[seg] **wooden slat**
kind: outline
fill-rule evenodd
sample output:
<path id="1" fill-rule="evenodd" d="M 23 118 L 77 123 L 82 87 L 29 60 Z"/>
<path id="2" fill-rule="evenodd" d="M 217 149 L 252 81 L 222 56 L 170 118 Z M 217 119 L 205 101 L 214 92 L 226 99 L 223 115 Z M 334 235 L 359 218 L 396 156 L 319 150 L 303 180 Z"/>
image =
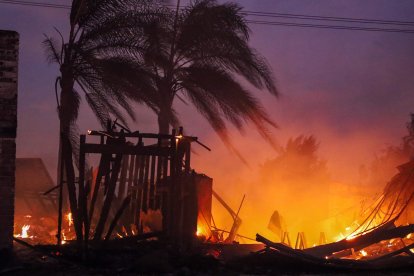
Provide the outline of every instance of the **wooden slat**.
<path id="1" fill-rule="evenodd" d="M 123 201 L 126 195 L 125 196 L 126 186 L 126 179 L 127 173 L 129 166 L 130 160 L 129 155 L 124 155 L 122 161 L 122 166 L 120 175 L 119 180 L 118 197 L 120 201 Z"/>
<path id="2" fill-rule="evenodd" d="M 155 156 L 151 156 L 151 170 L 149 184 L 149 208 L 154 209 L 155 205 L 155 179 L 156 161 L 157 157 Z"/>
<path id="3" fill-rule="evenodd" d="M 139 184 L 138 183 L 138 178 L 140 163 L 140 156 L 136 155 L 135 156 L 135 164 L 133 176 L 133 187 L 135 188 L 133 192 L 132 204 L 131 213 L 132 221 L 137 227 L 139 223 L 139 221 L 136 216 L 138 207 L 137 205 L 138 193 L 137 188 Z"/>
<path id="4" fill-rule="evenodd" d="M 156 146 L 135 146 L 124 144 L 126 145 L 114 144 L 84 144 L 84 152 L 87 153 L 115 154 L 127 154 L 144 155 L 148 155 L 167 156 L 171 155 L 172 151 L 169 147 L 164 147 L 160 148 Z"/>
<path id="5" fill-rule="evenodd" d="M 149 203 L 149 178 L 150 160 L 150 156 L 145 156 L 145 163 L 143 179 L 142 186 L 143 184 L 143 189 L 142 206 L 142 210 L 145 212 L 147 212 Z"/>
<path id="6" fill-rule="evenodd" d="M 140 163 L 139 166 L 137 191 L 135 216 L 136 220 L 136 225 L 139 230 L 140 224 L 140 215 L 142 208 L 142 198 L 143 194 L 142 191 L 144 175 L 145 163 L 145 156 L 139 156 Z"/>

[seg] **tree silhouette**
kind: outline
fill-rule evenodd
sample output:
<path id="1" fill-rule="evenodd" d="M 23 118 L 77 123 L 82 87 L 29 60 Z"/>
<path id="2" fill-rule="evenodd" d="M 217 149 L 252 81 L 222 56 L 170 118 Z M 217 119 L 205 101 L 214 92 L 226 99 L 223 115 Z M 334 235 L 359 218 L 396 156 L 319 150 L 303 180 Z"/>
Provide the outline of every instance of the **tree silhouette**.
<path id="1" fill-rule="evenodd" d="M 187 7 L 175 10 L 165 9 L 166 16 L 165 21 L 156 28 L 149 29 L 145 36 L 149 37 L 152 45 L 144 58 L 147 67 L 151 68 L 155 86 L 153 91 L 156 104 L 154 111 L 158 115 L 159 133 L 169 133 L 169 125 L 176 126 L 178 122 L 178 117 L 173 105 L 176 98 L 186 103 L 191 103 L 208 122 L 226 144 L 230 146 L 229 141 L 227 121 L 241 131 L 246 122 L 252 122 L 265 139 L 275 146 L 267 127 L 276 127 L 275 123 L 271 120 L 259 102 L 246 87 L 240 84 L 240 80 L 245 80 L 256 88 L 268 90 L 273 96 L 278 94 L 270 69 L 265 60 L 252 48 L 248 45 L 250 32 L 240 6 L 234 3 L 219 4 L 214 0 L 195 1 Z"/>
<path id="2" fill-rule="evenodd" d="M 319 146 L 314 136 L 306 136 L 302 135 L 295 138 L 290 138 L 281 152 L 276 158 L 266 161 L 262 167 L 262 171 L 261 175 L 267 183 L 272 179 L 277 179 L 303 186 L 302 188 L 306 187 L 307 183 L 320 183 L 321 185 L 328 182 L 330 178 L 326 165 L 326 162 L 320 159 L 317 155 L 317 151 Z"/>
<path id="3" fill-rule="evenodd" d="M 152 80 L 148 75 L 145 65 L 131 61 L 133 57 L 140 55 L 149 44 L 145 39 L 140 39 L 145 30 L 156 24 L 162 16 L 145 1 L 115 0 L 73 0 L 70 15 L 70 29 L 67 41 L 57 29 L 61 39 L 60 43 L 55 39 L 48 37 L 43 42 L 48 54 L 49 61 L 57 63 L 60 68 L 60 75 L 56 81 L 56 96 L 58 103 L 58 108 L 60 125 L 61 165 L 64 169 L 68 191 L 71 212 L 73 216 L 77 239 L 83 240 L 82 223 L 87 223 L 85 193 L 83 185 L 79 185 L 78 198 L 75 185 L 75 172 L 72 153 L 76 153 L 77 136 L 74 130 L 81 100 L 81 92 L 92 110 L 103 126 L 111 115 L 125 123 L 125 118 L 121 109 L 126 111 L 129 116 L 134 118 L 134 114 L 129 102 L 129 98 L 151 107 L 155 104 L 151 101 L 152 94 L 145 94 L 146 87 L 152 87 Z"/>
<path id="4" fill-rule="evenodd" d="M 406 124 L 408 134 L 402 138 L 400 144 L 396 146 L 390 145 L 383 149 L 381 153 L 377 155 L 373 161 L 370 166 L 370 170 L 369 183 L 373 185 L 379 185 L 387 182 L 391 177 L 397 173 L 397 167 L 402 164 L 407 162 L 413 159 L 414 155 L 414 114 L 411 114 L 411 121 Z"/>
<path id="5" fill-rule="evenodd" d="M 265 193 L 271 195 L 271 202 L 267 203 L 267 208 L 272 208 L 278 212 L 285 220 L 288 231 L 304 231 L 305 228 L 308 235 L 316 235 L 315 229 L 310 229 L 310 225 L 318 225 L 327 217 L 329 201 L 329 188 L 331 180 L 325 161 L 318 157 L 318 149 L 319 145 L 314 137 L 301 135 L 295 138 L 291 138 L 281 150 L 276 157 L 265 162 L 261 168 L 260 173 L 261 179 L 260 184 L 260 189 Z"/>

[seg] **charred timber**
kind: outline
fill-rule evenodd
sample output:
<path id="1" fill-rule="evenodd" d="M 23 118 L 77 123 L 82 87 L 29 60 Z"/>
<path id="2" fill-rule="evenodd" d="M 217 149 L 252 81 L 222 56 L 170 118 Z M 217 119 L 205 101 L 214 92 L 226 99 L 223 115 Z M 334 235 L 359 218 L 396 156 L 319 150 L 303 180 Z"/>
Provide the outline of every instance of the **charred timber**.
<path id="1" fill-rule="evenodd" d="M 151 155 L 166 156 L 170 156 L 172 152 L 171 148 L 166 148 L 154 146 L 140 146 L 126 145 L 128 144 L 122 145 L 116 145 L 94 144 L 84 144 L 84 149 L 83 147 L 85 153 L 91 153 L 114 154 L 119 154 L 142 155 Z"/>
<path id="2" fill-rule="evenodd" d="M 395 227 L 393 221 L 385 224 L 384 225 L 364 234 L 362 234 L 351 239 L 344 239 L 337 242 L 306 249 L 303 251 L 314 256 L 321 257 L 329 256 L 336 252 L 342 251 L 347 249 L 354 248 L 354 250 L 359 250 L 364 248 L 368 246 L 379 242 L 385 240 L 396 238 L 401 238 L 406 236 L 409 234 L 414 232 L 414 223 L 406 226 Z"/>

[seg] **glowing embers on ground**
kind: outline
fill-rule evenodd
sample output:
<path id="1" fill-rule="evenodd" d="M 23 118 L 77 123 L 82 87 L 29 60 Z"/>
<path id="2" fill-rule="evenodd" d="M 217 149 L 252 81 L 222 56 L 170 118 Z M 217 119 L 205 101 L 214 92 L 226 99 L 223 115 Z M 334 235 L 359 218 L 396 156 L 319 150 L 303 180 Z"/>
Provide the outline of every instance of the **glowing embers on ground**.
<path id="1" fill-rule="evenodd" d="M 28 240 L 32 244 L 55 244 L 57 241 L 57 216 L 43 217 L 39 217 L 35 215 L 25 215 L 23 216 L 15 216 L 15 224 L 14 228 L 15 230 L 14 237 L 16 238 Z M 73 229 L 73 219 L 71 213 L 68 213 L 63 216 L 62 229 L 62 244 L 64 244 L 71 240 L 76 239 L 75 232 Z"/>
<path id="2" fill-rule="evenodd" d="M 404 237 L 398 238 L 400 237 L 389 239 L 383 240 L 364 247 L 346 249 L 338 252 L 336 252 L 329 256 L 325 256 L 326 259 L 339 259 L 362 260 L 373 260 L 400 255 L 403 256 L 413 256 L 414 250 L 414 238 L 413 234 L 409 234 Z M 348 239 L 343 239 L 343 241 L 347 241 L 351 242 L 357 238 L 365 235 L 372 231 L 361 233 L 358 235 L 353 235 Z"/>

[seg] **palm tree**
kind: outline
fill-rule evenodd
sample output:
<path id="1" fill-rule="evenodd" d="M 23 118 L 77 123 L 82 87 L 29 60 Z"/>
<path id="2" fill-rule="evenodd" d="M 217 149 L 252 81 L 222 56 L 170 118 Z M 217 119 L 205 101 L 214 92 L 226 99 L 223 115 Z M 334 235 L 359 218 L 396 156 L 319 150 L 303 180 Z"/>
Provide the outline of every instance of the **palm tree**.
<path id="1" fill-rule="evenodd" d="M 168 14 L 165 21 L 145 35 L 152 45 L 144 57 L 147 67 L 152 69 L 155 86 L 153 93 L 156 104 L 154 110 L 158 114 L 159 133 L 168 133 L 170 125 L 177 126 L 178 120 L 173 104 L 176 98 L 185 102 L 190 101 L 196 108 L 208 121 L 224 142 L 231 148 L 226 120 L 241 131 L 245 122 L 252 122 L 257 128 L 260 134 L 276 148 L 267 127 L 276 127 L 275 123 L 271 120 L 259 102 L 252 93 L 240 84 L 240 79 L 245 79 L 256 88 L 268 90 L 272 95 L 278 95 L 271 71 L 265 60 L 253 49 L 248 45 L 250 32 L 246 21 L 241 12 L 241 7 L 233 3 L 219 4 L 214 0 L 200 0 L 181 10 L 178 3 L 175 11 L 168 9 L 163 12 Z"/>
<path id="2" fill-rule="evenodd" d="M 140 39 L 144 29 L 151 29 L 160 17 L 153 8 L 149 10 L 147 1 L 114 0 L 73 0 L 70 15 L 70 30 L 66 42 L 58 30 L 61 40 L 60 45 L 55 39 L 48 37 L 43 41 L 48 54 L 49 61 L 58 63 L 61 72 L 56 82 L 56 93 L 60 124 L 61 165 L 65 174 L 71 211 L 73 216 L 77 239 L 83 240 L 82 223 L 88 230 L 87 221 L 84 185 L 79 185 L 79 196 L 77 197 L 75 182 L 75 171 L 72 154 L 76 145 L 75 124 L 81 99 L 81 92 L 103 127 L 110 116 L 114 116 L 125 123 L 125 118 L 121 109 L 126 111 L 129 116 L 135 118 L 128 100 L 132 99 L 152 107 L 154 103 L 151 99 L 151 95 L 145 93 L 147 87 L 152 85 L 144 65 L 131 61 L 133 57 L 138 57 L 148 44 L 144 38 Z M 57 90 L 60 85 L 60 96 Z"/>

